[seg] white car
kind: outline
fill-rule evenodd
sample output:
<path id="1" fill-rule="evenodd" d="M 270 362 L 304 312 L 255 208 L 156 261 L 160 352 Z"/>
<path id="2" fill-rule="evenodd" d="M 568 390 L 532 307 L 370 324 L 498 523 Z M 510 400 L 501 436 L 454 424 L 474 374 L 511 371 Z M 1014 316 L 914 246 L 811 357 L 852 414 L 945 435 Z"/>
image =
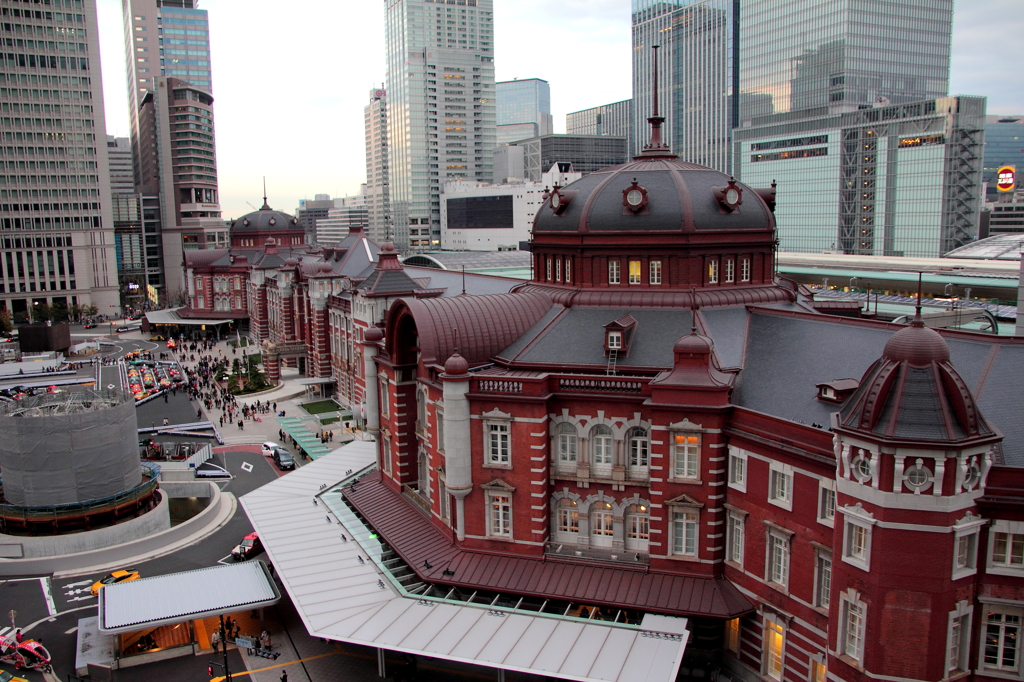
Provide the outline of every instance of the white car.
<path id="1" fill-rule="evenodd" d="M 269 457 L 273 457 L 276 448 L 282 448 L 282 446 L 275 442 L 264 442 L 261 447 L 261 452 L 264 456 Z"/>

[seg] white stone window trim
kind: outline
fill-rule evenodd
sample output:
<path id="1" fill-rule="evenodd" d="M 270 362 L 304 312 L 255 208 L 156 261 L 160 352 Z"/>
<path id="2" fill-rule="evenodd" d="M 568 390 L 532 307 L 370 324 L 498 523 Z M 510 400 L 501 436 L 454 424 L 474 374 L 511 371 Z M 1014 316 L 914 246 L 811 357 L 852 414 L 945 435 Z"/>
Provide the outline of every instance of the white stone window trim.
<path id="1" fill-rule="evenodd" d="M 673 428 L 677 425 L 670 425 L 669 440 L 669 468 L 670 480 L 674 482 L 681 482 L 697 484 L 701 483 L 703 434 L 695 430 Z M 677 473 L 677 462 L 680 454 L 685 454 L 685 448 L 690 447 L 684 443 L 677 446 L 676 436 L 697 437 L 695 471 L 693 476 L 689 476 L 685 472 L 681 474 Z M 677 453 L 676 447 L 684 448 L 684 451 Z"/>
<path id="2" fill-rule="evenodd" d="M 1024 576 L 1024 563 L 1020 566 L 1013 566 L 1008 563 L 995 563 L 994 556 L 996 533 L 1005 533 L 1009 535 L 1012 543 L 1012 535 L 1024 535 L 1024 521 L 1016 521 L 1004 519 L 994 519 L 988 533 L 988 545 L 986 549 L 986 573 L 995 575 L 1014 576 Z M 1007 559 L 1011 555 L 1012 544 L 1007 546 Z"/>
<path id="3" fill-rule="evenodd" d="M 867 604 L 861 601 L 859 593 L 851 587 L 839 595 L 839 619 L 836 646 L 836 652 L 842 659 L 862 670 L 863 658 L 865 651 L 865 641 L 867 613 Z M 857 632 L 851 632 L 851 616 L 856 608 L 860 620 L 853 626 L 857 627 Z M 851 638 L 859 642 L 859 648 L 851 647 Z"/>
<path id="4" fill-rule="evenodd" d="M 748 452 L 732 445 L 728 445 L 729 458 L 728 463 L 728 487 L 744 493 L 747 493 L 747 483 L 749 472 Z"/>
<path id="5" fill-rule="evenodd" d="M 979 596 L 978 599 L 983 605 L 981 617 L 978 630 L 980 639 L 979 650 L 977 662 L 977 672 L 989 676 L 1017 680 L 1021 679 L 1021 645 L 1020 630 L 1024 628 L 1024 602 Z M 987 628 L 989 616 L 994 613 L 1019 617 L 1021 621 L 1018 625 L 1017 647 L 1015 654 L 1015 670 L 1007 669 L 1000 666 L 996 667 L 989 667 L 985 661 L 985 655 Z"/>
<path id="6" fill-rule="evenodd" d="M 765 582 L 784 592 L 789 592 L 789 579 L 791 575 L 792 553 L 792 541 L 794 532 L 772 521 L 764 520 L 763 524 L 767 527 L 765 547 Z M 783 575 L 775 576 L 775 552 L 777 547 L 785 547 L 785 560 L 782 569 Z M 777 544 L 776 540 L 782 541 Z"/>
<path id="7" fill-rule="evenodd" d="M 795 476 L 792 466 L 774 460 L 770 462 L 768 481 L 768 492 L 767 499 L 768 503 L 792 512 L 793 504 Z M 780 481 L 785 481 L 780 485 Z"/>
<path id="8" fill-rule="evenodd" d="M 485 521 L 486 525 L 486 536 L 491 539 L 506 540 L 512 541 L 514 537 L 514 492 L 515 488 L 499 480 L 482 486 L 486 495 Z M 507 497 L 508 503 L 508 519 L 504 532 L 496 532 L 494 524 L 494 506 L 499 497 Z"/>
<path id="9" fill-rule="evenodd" d="M 726 544 L 725 549 L 726 563 L 734 566 L 743 569 L 746 550 L 746 531 L 748 512 L 726 502 L 724 506 L 727 510 L 726 519 Z M 740 530 L 739 556 L 737 559 L 735 529 L 737 524 Z"/>
<path id="10" fill-rule="evenodd" d="M 781 682 L 785 675 L 786 662 L 787 634 L 789 627 L 788 619 L 772 612 L 765 611 L 763 615 L 762 650 L 762 675 L 769 680 Z M 771 672 L 770 659 L 769 639 L 768 634 L 773 626 L 781 630 L 782 645 L 779 649 L 779 671 L 777 676 Z"/>
<path id="11" fill-rule="evenodd" d="M 870 571 L 871 558 L 872 530 L 877 521 L 871 513 L 863 509 L 861 503 L 851 506 L 847 505 L 839 510 L 844 516 L 844 525 L 841 554 L 843 562 L 866 571 Z M 865 531 L 863 553 L 859 556 L 851 553 L 851 544 L 856 532 L 855 528 Z"/>
<path id="12" fill-rule="evenodd" d="M 945 652 L 946 668 L 947 673 L 969 672 L 971 637 L 971 629 L 973 625 L 973 605 L 966 600 L 962 600 L 956 604 L 956 608 L 949 613 L 947 627 L 947 640 Z M 959 632 L 955 632 L 954 624 L 959 621 Z"/>
<path id="13" fill-rule="evenodd" d="M 701 515 L 702 504 L 686 495 L 664 503 L 668 510 L 670 523 L 667 552 L 668 558 L 684 561 L 700 561 Z M 693 514 L 695 527 L 694 551 L 692 553 L 676 552 L 676 546 L 675 542 L 677 521 L 675 517 L 676 513 L 687 514 Z M 690 522 L 683 520 L 684 524 Z"/>
<path id="14" fill-rule="evenodd" d="M 965 516 L 956 522 L 953 527 L 952 579 L 959 579 L 975 575 L 977 571 L 977 558 L 980 541 L 980 530 L 988 521 L 975 515 L 968 511 Z M 961 542 L 967 543 L 967 554 L 965 564 L 961 566 L 960 557 Z"/>
<path id="15" fill-rule="evenodd" d="M 818 496 L 816 513 L 818 522 L 828 527 L 833 528 L 835 519 L 837 499 L 835 481 L 827 479 L 818 479 Z M 827 507 L 831 506 L 831 516 L 827 515 Z M 830 495 L 831 499 L 830 506 L 825 499 Z"/>
<path id="16" fill-rule="evenodd" d="M 834 550 L 830 547 L 811 541 L 814 551 L 814 583 L 812 595 L 812 604 L 818 611 L 827 615 L 831 602 L 831 587 L 834 570 Z M 822 560 L 827 560 L 829 564 L 828 589 L 824 589 L 821 565 Z"/>
<path id="17" fill-rule="evenodd" d="M 484 468 L 512 469 L 513 454 L 512 449 L 512 415 L 496 409 L 481 415 L 483 419 L 482 429 L 483 439 L 483 464 Z M 508 462 L 500 462 L 500 446 L 499 449 L 499 459 L 495 460 L 491 447 L 491 427 L 504 427 L 508 450 Z"/>

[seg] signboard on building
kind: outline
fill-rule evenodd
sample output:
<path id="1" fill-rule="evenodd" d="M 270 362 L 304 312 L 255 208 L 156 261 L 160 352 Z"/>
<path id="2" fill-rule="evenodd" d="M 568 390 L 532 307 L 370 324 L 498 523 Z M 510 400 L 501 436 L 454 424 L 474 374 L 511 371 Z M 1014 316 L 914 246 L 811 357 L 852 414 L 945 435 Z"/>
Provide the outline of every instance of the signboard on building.
<path id="1" fill-rule="evenodd" d="M 157 289 L 152 285 L 147 285 L 147 297 L 152 303 L 157 304 L 159 303 L 159 294 Z"/>
<path id="2" fill-rule="evenodd" d="M 1016 167 L 1007 165 L 999 168 L 997 172 L 996 181 L 996 188 L 1001 192 L 1009 192 L 1015 190 L 1015 185 Z"/>

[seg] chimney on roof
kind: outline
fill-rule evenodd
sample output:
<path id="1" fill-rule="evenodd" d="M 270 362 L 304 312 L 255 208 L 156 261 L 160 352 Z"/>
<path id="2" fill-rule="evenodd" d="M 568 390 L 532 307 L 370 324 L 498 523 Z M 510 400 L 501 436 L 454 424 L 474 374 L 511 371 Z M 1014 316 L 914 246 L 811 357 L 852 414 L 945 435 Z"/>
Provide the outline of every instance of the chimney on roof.
<path id="1" fill-rule="evenodd" d="M 269 255 L 278 253 L 276 241 L 273 237 L 268 237 L 265 243 L 265 253 Z"/>

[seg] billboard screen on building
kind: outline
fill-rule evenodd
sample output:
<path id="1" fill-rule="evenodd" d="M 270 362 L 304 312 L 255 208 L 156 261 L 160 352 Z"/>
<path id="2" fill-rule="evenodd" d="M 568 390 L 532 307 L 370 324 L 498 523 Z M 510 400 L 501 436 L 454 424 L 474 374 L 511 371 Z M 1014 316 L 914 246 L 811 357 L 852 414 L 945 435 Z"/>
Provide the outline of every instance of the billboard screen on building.
<path id="1" fill-rule="evenodd" d="M 1009 192 L 1015 190 L 1015 180 L 1016 170 L 1014 166 L 1007 165 L 999 168 L 997 172 L 996 183 L 997 189 L 1002 192 Z"/>
<path id="2" fill-rule="evenodd" d="M 498 196 L 451 198 L 447 199 L 447 228 L 451 230 L 476 229 L 493 229 L 500 228 L 511 229 L 513 225 L 513 199 L 511 195 Z"/>

